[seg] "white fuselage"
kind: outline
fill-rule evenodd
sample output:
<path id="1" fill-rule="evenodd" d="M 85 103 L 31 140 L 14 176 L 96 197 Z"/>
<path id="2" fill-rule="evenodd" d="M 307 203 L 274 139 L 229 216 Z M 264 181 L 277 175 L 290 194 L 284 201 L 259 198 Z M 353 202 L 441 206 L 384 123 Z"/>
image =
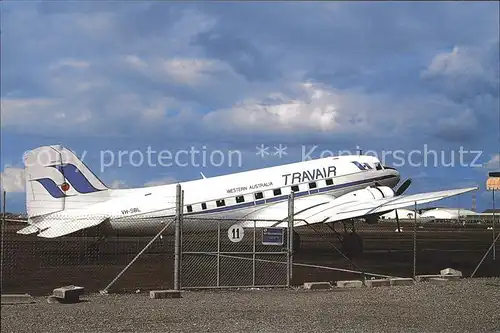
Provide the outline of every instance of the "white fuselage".
<path id="1" fill-rule="evenodd" d="M 387 186 L 393 188 L 399 181 L 399 174 L 397 170 L 381 166 L 380 162 L 377 158 L 369 156 L 339 156 L 301 162 L 180 183 L 184 196 L 183 213 L 185 217 L 238 219 L 242 219 L 259 209 L 287 200 L 289 194 L 293 191 L 297 200 L 320 194 L 327 194 L 336 198 L 350 192 L 372 186 Z M 106 233 L 134 234 L 149 234 L 157 232 L 164 224 L 164 218 L 170 218 L 175 215 L 176 184 L 143 188 L 111 190 L 109 200 L 93 205 L 89 211 L 97 214 L 102 213 L 110 216 L 103 229 Z"/>

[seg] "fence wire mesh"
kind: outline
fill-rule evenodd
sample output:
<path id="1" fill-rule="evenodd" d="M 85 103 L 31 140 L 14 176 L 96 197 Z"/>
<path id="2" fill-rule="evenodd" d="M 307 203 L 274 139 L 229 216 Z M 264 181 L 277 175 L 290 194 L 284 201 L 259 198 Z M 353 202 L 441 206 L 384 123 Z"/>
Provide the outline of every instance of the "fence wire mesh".
<path id="1" fill-rule="evenodd" d="M 350 272 L 361 270 L 366 273 L 409 277 L 413 276 L 413 256 L 416 255 L 416 274 L 435 274 L 444 268 L 451 267 L 462 271 L 465 276 L 470 276 L 492 243 L 492 220 L 482 216 L 478 221 L 464 219 L 447 221 L 419 220 L 416 229 L 416 254 L 413 249 L 414 220 L 400 219 L 401 232 L 397 232 L 397 223 L 393 220 L 382 220 L 377 224 L 355 223 L 356 231 L 363 239 L 364 254 L 348 260 L 341 254 L 342 246 L 340 239 L 344 232 L 342 223 L 334 224 L 334 229 L 339 235 L 322 223 L 294 228 L 300 240 L 300 248 L 293 255 L 294 264 L 291 285 L 298 285 L 308 281 L 332 281 L 350 278 L 359 278 L 359 274 Z M 50 239 L 38 237 L 34 234 L 22 235 L 15 232 L 27 226 L 26 221 L 10 219 L 3 226 L 2 273 L 2 292 L 26 292 L 36 295 L 48 295 L 54 288 L 70 284 L 81 285 L 91 292 L 102 290 L 151 240 L 153 235 L 141 236 L 111 235 L 105 238 L 98 237 L 102 229 L 97 227 L 77 232 L 70 235 Z M 241 242 L 232 242 L 228 233 L 232 225 L 241 222 L 237 220 L 209 219 L 203 221 L 208 228 L 201 228 L 191 219 L 184 217 L 183 225 L 181 286 L 186 288 L 226 286 L 283 286 L 287 284 L 286 230 L 283 245 L 263 245 L 262 230 L 257 220 L 255 227 L 245 228 Z M 172 224 L 138 259 L 113 286 L 110 291 L 134 292 L 138 290 L 159 289 L 170 289 L 173 285 L 174 228 Z M 493 262 L 492 253 L 487 254 L 474 276 L 500 276 L 500 243 L 496 242 L 497 259 Z M 130 219 L 140 233 L 141 221 Z"/>
<path id="2" fill-rule="evenodd" d="M 182 241 L 182 288 L 233 287 L 284 286 L 288 285 L 287 274 L 288 254 L 286 246 L 286 231 L 282 229 L 282 243 L 278 245 L 265 245 L 263 241 L 264 221 L 244 221 L 250 227 L 246 228 L 238 227 L 242 221 L 238 220 L 198 219 L 184 219 L 182 224 L 187 225 L 199 226 L 205 232 L 193 231 L 184 227 Z"/>

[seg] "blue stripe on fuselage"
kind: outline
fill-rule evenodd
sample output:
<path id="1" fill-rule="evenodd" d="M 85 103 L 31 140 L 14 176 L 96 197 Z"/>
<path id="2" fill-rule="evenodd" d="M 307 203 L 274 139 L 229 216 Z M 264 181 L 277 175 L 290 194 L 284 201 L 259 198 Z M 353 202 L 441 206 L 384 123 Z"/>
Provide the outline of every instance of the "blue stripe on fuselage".
<path id="1" fill-rule="evenodd" d="M 184 213 L 184 216 L 190 215 L 194 215 L 227 211 L 239 209 L 247 207 L 254 205 L 259 205 L 272 202 L 279 201 L 283 201 L 287 199 L 289 195 L 280 196 L 262 200 L 258 200 L 254 202 L 250 202 L 217 208 L 215 209 L 189 213 Z M 397 177 L 393 175 L 388 175 L 369 179 L 365 179 L 348 183 L 339 184 L 317 189 L 318 192 L 326 192 L 341 188 L 368 183 L 376 181 L 388 179 Z M 307 191 L 295 192 L 294 196 L 297 197 L 310 194 L 308 190 Z M 316 189 L 313 190 L 316 191 Z"/>

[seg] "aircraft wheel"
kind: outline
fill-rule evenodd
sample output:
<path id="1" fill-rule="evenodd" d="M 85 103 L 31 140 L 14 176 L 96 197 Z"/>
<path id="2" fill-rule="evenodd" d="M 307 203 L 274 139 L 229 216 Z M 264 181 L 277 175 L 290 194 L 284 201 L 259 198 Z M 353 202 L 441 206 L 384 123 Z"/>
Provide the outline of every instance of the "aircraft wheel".
<path id="1" fill-rule="evenodd" d="M 350 258 L 354 258 L 360 256 L 363 252 L 363 241 L 360 235 L 354 232 L 350 233 L 346 233 L 343 238 L 342 243 L 342 249 L 345 255 Z"/>

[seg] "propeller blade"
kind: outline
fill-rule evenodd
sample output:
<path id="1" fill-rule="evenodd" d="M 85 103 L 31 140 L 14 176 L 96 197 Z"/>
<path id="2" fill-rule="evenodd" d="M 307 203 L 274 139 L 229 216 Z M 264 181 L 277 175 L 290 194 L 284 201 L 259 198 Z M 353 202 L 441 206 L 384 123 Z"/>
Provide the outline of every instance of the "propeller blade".
<path id="1" fill-rule="evenodd" d="M 396 190 L 395 195 L 396 196 L 398 196 L 404 193 L 408 188 L 411 185 L 412 181 L 411 179 L 408 179 Z"/>
<path id="2" fill-rule="evenodd" d="M 399 218 L 398 214 L 398 210 L 396 208 L 395 213 L 396 217 L 397 227 L 398 232 L 401 232 Z"/>

